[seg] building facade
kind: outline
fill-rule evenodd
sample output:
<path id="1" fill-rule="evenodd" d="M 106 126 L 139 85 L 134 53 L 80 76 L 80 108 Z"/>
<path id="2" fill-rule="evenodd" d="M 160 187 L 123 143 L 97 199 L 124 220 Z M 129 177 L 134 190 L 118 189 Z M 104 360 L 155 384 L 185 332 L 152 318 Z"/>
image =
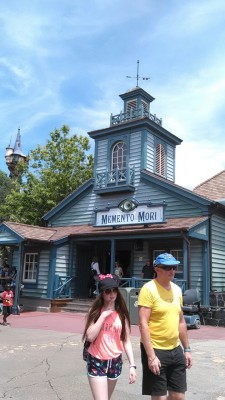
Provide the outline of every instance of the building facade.
<path id="1" fill-rule="evenodd" d="M 225 291 L 225 207 L 222 201 L 201 193 L 197 190 L 191 191 L 175 184 L 176 148 L 183 141 L 162 126 L 162 120 L 150 113 L 150 106 L 154 98 L 140 87 L 136 87 L 120 96 L 123 102 L 123 111 L 116 115 L 111 115 L 109 127 L 89 132 L 89 136 L 95 141 L 95 162 L 93 178 L 72 193 L 53 209 L 43 216 L 46 226 L 45 228 L 7 222 L 2 223 L 0 227 L 0 244 L 10 246 L 11 252 L 10 265 L 18 268 L 18 282 L 23 282 L 23 301 L 28 306 L 48 310 L 50 300 L 65 295 L 72 297 L 87 297 L 88 292 L 87 284 L 92 256 L 98 256 L 101 273 L 114 273 L 115 260 L 119 260 L 123 268 L 125 285 L 141 285 L 141 271 L 146 259 L 154 260 L 160 252 L 171 252 L 180 262 L 176 274 L 176 280 L 183 288 L 198 288 L 201 295 L 201 304 L 209 305 L 211 291 Z"/>

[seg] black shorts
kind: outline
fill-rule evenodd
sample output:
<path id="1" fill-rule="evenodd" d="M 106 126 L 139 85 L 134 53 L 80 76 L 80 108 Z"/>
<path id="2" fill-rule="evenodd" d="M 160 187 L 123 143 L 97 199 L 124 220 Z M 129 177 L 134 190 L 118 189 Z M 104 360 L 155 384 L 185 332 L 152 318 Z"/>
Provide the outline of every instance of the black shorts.
<path id="1" fill-rule="evenodd" d="M 181 345 L 172 350 L 164 350 L 154 349 L 156 355 L 159 359 L 161 363 L 160 375 L 156 375 L 152 373 L 148 366 L 148 361 L 146 353 L 143 345 L 141 342 L 141 358 L 143 371 L 142 390 L 142 395 L 163 396 L 167 395 L 167 391 L 171 391 L 179 393 L 183 393 L 187 390 L 186 377 L 186 360 Z"/>
<path id="2" fill-rule="evenodd" d="M 12 311 L 12 307 L 10 306 L 3 306 L 3 312 L 2 312 L 5 317 L 6 315 L 6 317 L 10 315 L 11 315 Z"/>

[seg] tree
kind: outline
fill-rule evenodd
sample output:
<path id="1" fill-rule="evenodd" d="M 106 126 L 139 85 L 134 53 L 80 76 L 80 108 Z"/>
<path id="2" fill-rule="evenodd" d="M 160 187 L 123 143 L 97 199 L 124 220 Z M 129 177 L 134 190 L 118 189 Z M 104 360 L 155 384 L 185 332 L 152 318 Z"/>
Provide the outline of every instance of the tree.
<path id="1" fill-rule="evenodd" d="M 30 224 L 41 225 L 41 217 L 87 180 L 93 176 L 93 156 L 87 153 L 90 148 L 89 139 L 81 135 L 74 135 L 70 136 L 70 130 L 68 126 L 64 125 L 59 130 L 57 129 L 50 133 L 50 138 L 45 146 L 38 145 L 37 148 L 31 151 L 29 165 L 24 163 L 19 166 L 20 172 L 23 176 L 22 184 L 16 178 L 12 184 L 12 190 L 8 196 L 1 212 L 8 216 L 11 221 L 26 223 Z"/>
<path id="2" fill-rule="evenodd" d="M 0 172 L 0 208 L 1 210 L 1 206 L 5 204 L 7 195 L 10 193 L 12 185 L 12 182 L 5 172 L 1 171 Z M 4 219 L 4 215 L 1 214 L 1 211 L 0 214 L 0 219 L 1 221 Z"/>

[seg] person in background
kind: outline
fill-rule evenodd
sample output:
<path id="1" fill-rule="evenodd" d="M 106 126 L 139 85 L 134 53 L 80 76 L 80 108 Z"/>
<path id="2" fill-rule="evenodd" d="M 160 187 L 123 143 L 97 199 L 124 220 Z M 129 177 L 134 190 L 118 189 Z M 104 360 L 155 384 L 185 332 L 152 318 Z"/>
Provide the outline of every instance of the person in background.
<path id="1" fill-rule="evenodd" d="M 7 317 L 12 313 L 13 300 L 14 296 L 13 292 L 9 283 L 8 282 L 5 286 L 5 290 L 1 295 L 1 297 L 3 301 L 3 320 L 2 325 L 8 325 L 7 321 Z"/>
<path id="2" fill-rule="evenodd" d="M 2 286 L 6 286 L 4 285 L 10 281 L 10 269 L 8 264 L 7 263 L 3 263 L 5 264 L 3 265 L 0 277 L 0 282 Z"/>
<path id="3" fill-rule="evenodd" d="M 121 279 L 122 278 L 124 274 L 123 275 L 123 270 L 121 266 L 119 261 L 116 261 L 115 264 L 115 268 L 114 272 L 116 276 L 117 276 Z"/>
<path id="4" fill-rule="evenodd" d="M 124 300 L 118 288 L 119 284 L 118 276 L 109 274 L 104 275 L 99 274 L 99 295 L 94 301 L 87 315 L 86 323 L 83 335 L 83 340 L 87 339 L 91 343 L 88 349 L 87 364 L 87 373 L 89 382 L 94 400 L 110 400 L 118 379 L 122 371 L 122 353 L 124 348 L 129 362 L 129 384 L 135 383 L 136 377 L 136 366 L 134 362 L 134 357 L 130 337 L 130 317 Z"/>
<path id="5" fill-rule="evenodd" d="M 142 277 L 143 279 L 147 279 L 149 280 L 154 278 L 155 276 L 155 272 L 154 268 L 151 264 L 149 259 L 147 259 L 145 264 L 142 269 Z"/>
<path id="6" fill-rule="evenodd" d="M 89 296 L 90 298 L 94 297 L 94 295 L 98 294 L 98 276 L 100 273 L 100 271 L 98 259 L 96 256 L 94 256 L 91 263 L 90 273 L 88 285 L 89 291 Z"/>
<path id="7" fill-rule="evenodd" d="M 15 266 L 13 267 L 12 268 L 10 275 L 9 275 L 11 280 L 10 282 L 12 291 L 13 291 L 15 297 L 16 280 L 17 274 L 17 269 Z"/>
<path id="8" fill-rule="evenodd" d="M 147 283 L 141 288 L 138 299 L 139 313 L 139 324 L 141 336 L 141 358 L 143 370 L 142 391 L 142 395 L 151 395 L 151 400 L 185 400 L 186 382 L 186 369 L 191 368 L 192 364 L 191 350 L 189 344 L 186 325 L 182 310 L 182 293 L 180 287 L 173 283 L 176 268 L 179 263 L 171 254 L 163 253 L 158 256 L 154 262 L 154 266 L 157 273 L 157 277 Z"/>

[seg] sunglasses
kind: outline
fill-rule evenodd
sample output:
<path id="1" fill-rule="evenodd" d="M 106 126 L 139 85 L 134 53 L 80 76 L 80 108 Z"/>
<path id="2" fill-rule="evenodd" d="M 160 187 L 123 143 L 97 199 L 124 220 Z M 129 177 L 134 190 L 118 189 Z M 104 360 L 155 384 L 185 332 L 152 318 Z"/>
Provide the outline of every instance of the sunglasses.
<path id="1" fill-rule="evenodd" d="M 166 265 L 168 266 L 159 267 L 164 270 L 169 271 L 173 269 L 174 270 L 176 270 L 177 266 L 175 265 Z"/>
<path id="2" fill-rule="evenodd" d="M 117 293 L 118 292 L 118 288 L 113 288 L 111 289 L 107 289 L 103 292 L 107 295 L 108 295 L 112 293 Z"/>

